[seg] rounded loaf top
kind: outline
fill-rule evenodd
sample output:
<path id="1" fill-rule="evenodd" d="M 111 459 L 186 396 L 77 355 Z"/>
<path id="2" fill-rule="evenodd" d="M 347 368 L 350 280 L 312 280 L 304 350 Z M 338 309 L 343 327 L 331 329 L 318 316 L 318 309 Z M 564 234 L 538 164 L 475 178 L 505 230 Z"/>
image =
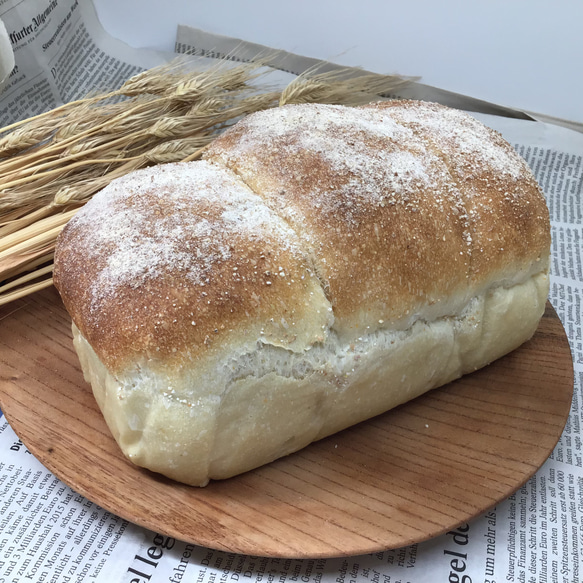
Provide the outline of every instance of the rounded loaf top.
<path id="1" fill-rule="evenodd" d="M 385 327 L 408 328 L 417 318 L 429 321 L 458 312 L 469 298 L 493 285 L 511 285 L 547 268 L 550 241 L 548 212 L 542 195 L 527 165 L 499 135 L 462 112 L 431 103 L 390 101 L 359 108 L 319 105 L 286 106 L 250 115 L 212 142 L 203 161 L 146 168 L 117 180 L 93 198 L 65 228 L 58 241 L 55 260 L 55 282 L 74 321 L 102 361 L 114 371 L 139 356 L 164 366 L 226 353 L 243 353 L 259 341 L 301 352 L 333 333 L 348 340 Z"/>
<path id="2" fill-rule="evenodd" d="M 234 175 L 222 168 L 201 161 L 157 166 L 137 171 L 114 181 L 91 200 L 67 225 L 59 237 L 55 259 L 55 283 L 74 322 L 104 363 L 114 371 L 141 359 L 171 367 L 198 360 L 203 355 L 222 353 L 234 345 L 241 349 L 260 341 L 300 351 L 322 338 L 331 316 L 328 302 L 295 233 Z"/>
<path id="3" fill-rule="evenodd" d="M 550 239 L 548 210 L 541 192 L 527 164 L 500 135 L 463 112 L 432 103 L 408 101 L 384 101 L 360 108 L 324 105 L 301 105 L 284 107 L 250 115 L 212 143 L 204 157 L 233 171 L 287 221 L 302 239 L 331 302 L 335 317 L 335 330 L 343 336 L 358 335 L 386 324 L 407 329 L 416 318 L 431 320 L 457 311 L 471 296 L 497 282 L 513 283 L 547 268 Z"/>

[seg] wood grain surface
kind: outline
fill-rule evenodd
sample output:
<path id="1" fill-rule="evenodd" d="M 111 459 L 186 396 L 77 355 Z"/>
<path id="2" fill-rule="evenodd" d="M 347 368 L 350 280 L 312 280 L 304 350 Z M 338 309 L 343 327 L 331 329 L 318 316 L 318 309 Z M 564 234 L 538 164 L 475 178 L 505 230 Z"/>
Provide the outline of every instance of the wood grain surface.
<path id="1" fill-rule="evenodd" d="M 425 395 L 394 410 L 314 444 L 297 453 L 246 474 L 199 489 L 181 485 L 130 464 L 119 451 L 82 376 L 71 342 L 70 319 L 52 288 L 0 309 L 0 406 L 23 443 L 50 470 L 73 489 L 108 510 L 145 527 L 202 546 L 251 555 L 310 558 L 353 555 L 403 546 L 439 535 L 482 513 L 518 489 L 544 462 L 559 439 L 569 412 L 573 388 L 573 371 L 570 349 L 562 326 L 550 304 L 534 338 L 518 350 L 482 370 Z"/>

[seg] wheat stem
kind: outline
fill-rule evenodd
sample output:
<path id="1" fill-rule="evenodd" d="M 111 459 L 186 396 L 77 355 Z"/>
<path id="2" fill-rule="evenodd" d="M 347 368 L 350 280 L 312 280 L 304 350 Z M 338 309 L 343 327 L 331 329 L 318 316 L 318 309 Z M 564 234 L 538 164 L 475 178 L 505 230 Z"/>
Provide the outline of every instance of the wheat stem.
<path id="1" fill-rule="evenodd" d="M 54 256 L 53 252 L 45 253 L 47 252 L 38 252 L 27 256 L 21 256 L 14 261 L 12 267 L 5 266 L 2 270 L 2 275 L 5 281 L 7 281 L 23 273 L 31 271 L 37 267 L 53 261 Z"/>
<path id="2" fill-rule="evenodd" d="M 19 278 L 15 279 L 8 283 L 0 286 L 0 294 L 2 294 L 9 290 L 39 278 L 53 271 L 53 265 L 51 264 L 39 269 L 29 273 Z"/>
<path id="3" fill-rule="evenodd" d="M 75 107 L 79 105 L 98 101 L 104 97 L 99 96 L 94 97 L 88 97 L 67 103 L 45 112 L 36 115 L 26 119 L 20 120 L 4 127 L 0 128 L 0 134 L 7 132 L 33 121 L 37 121 L 49 117 L 53 117 L 57 114 Z"/>
<path id="4" fill-rule="evenodd" d="M 12 255 L 21 252 L 27 252 L 51 241 L 52 234 L 59 232 L 62 228 L 76 213 L 78 209 L 72 210 L 48 217 L 37 222 L 17 232 L 2 238 L 0 242 L 0 261 L 4 258 L 8 250 Z"/>
<path id="5" fill-rule="evenodd" d="M 52 277 L 43 281 L 29 285 L 4 295 L 0 295 L 0 306 L 5 305 L 12 302 L 16 300 L 27 296 L 47 288 L 53 285 L 53 281 Z"/>
<path id="6" fill-rule="evenodd" d="M 14 219 L 8 220 L 4 225 L 0 226 L 0 240 L 10 234 L 18 231 L 54 213 L 56 209 L 51 205 L 47 205 L 39 209 Z"/>

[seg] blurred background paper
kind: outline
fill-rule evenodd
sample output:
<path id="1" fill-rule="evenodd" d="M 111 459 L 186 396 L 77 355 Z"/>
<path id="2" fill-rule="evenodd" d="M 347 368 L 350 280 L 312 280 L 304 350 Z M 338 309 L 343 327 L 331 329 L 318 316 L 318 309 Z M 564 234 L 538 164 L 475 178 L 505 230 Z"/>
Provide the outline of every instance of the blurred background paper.
<path id="1" fill-rule="evenodd" d="M 0 91 L 2 90 L 7 79 L 14 68 L 15 64 L 15 61 L 11 43 L 5 26 L 2 20 L 0 20 Z"/>

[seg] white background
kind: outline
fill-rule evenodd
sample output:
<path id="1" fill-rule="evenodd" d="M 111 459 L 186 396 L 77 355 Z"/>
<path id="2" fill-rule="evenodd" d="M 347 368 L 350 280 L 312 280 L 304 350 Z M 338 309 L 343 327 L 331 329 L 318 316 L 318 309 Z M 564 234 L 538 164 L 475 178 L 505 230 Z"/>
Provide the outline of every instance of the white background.
<path id="1" fill-rule="evenodd" d="M 288 0 L 284 2 L 258 0 L 93 0 L 102 24 L 109 33 L 133 46 L 173 50 L 177 24 L 184 24 L 313 57 L 332 60 L 341 64 L 359 66 L 377 72 L 421 76 L 421 82 L 499 104 L 583 123 L 583 0 L 384 0 Z"/>

